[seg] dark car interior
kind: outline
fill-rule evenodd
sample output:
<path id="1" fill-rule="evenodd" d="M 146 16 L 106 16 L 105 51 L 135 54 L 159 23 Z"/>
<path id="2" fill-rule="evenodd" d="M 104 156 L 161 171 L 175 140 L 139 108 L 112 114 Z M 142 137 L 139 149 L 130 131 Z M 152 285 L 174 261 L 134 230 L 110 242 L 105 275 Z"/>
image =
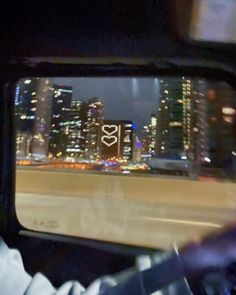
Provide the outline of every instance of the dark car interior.
<path id="1" fill-rule="evenodd" d="M 205 74 L 218 76 L 225 72 L 226 76 L 233 81 L 236 69 L 236 45 L 229 44 L 203 43 L 184 39 L 178 30 L 178 26 L 185 26 L 178 16 L 185 12 L 183 8 L 180 14 L 176 2 L 181 2 L 186 9 L 190 1 L 171 1 L 151 0 L 147 1 L 113 0 L 79 0 L 60 3 L 56 1 L 38 1 L 9 3 L 2 9 L 0 21 L 0 36 L 1 40 L 0 55 L 0 81 L 1 97 L 12 94 L 12 85 L 9 81 L 13 82 L 21 76 L 34 75 L 38 73 L 47 73 L 52 76 L 67 71 L 65 66 L 69 64 L 70 74 L 77 71 L 76 65 L 89 64 L 98 71 L 97 65 L 108 65 L 110 72 L 115 69 L 143 64 L 148 65 L 150 71 L 157 68 L 161 72 L 171 73 L 176 72 L 181 74 L 181 68 L 189 71 L 194 75 L 198 71 Z M 26 271 L 33 275 L 37 272 L 41 272 L 51 281 L 54 286 L 58 287 L 68 280 L 78 280 L 86 287 L 94 280 L 104 275 L 117 273 L 134 265 L 136 257 L 141 254 L 150 254 L 157 250 L 79 238 L 74 238 L 30 231 L 24 228 L 17 222 L 14 206 L 15 170 L 14 137 L 14 127 L 9 116 L 11 105 L 9 101 L 1 99 L 1 109 L 3 113 L 0 119 L 1 123 L 0 134 L 0 224 L 1 234 L 10 247 L 20 249 Z M 195 288 L 195 294 L 204 294 L 197 282 Z"/>

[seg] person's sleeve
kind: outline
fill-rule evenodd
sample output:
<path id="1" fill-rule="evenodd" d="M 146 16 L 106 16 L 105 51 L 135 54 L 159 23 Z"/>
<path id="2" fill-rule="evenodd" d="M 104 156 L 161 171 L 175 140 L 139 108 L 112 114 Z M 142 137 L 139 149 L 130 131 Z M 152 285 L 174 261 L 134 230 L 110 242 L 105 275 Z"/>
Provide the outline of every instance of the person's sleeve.
<path id="1" fill-rule="evenodd" d="M 57 290 L 53 287 L 49 280 L 46 277 L 39 273 L 32 277 L 25 271 L 22 260 L 21 256 L 18 250 L 14 249 L 10 249 L 6 244 L 0 236 L 0 295 L 42 295 L 78 295 L 83 294 L 84 290 L 83 286 L 76 282 L 71 281 L 64 284 Z"/>
<path id="2" fill-rule="evenodd" d="M 83 295 L 98 295 L 102 292 L 112 287 L 116 284 L 115 280 L 111 277 L 107 276 L 102 278 L 95 281 L 89 286 L 87 290 L 77 281 L 69 281 L 64 283 L 59 289 L 55 289 L 48 279 L 42 274 L 38 273 L 32 277 L 25 271 L 21 256 L 18 250 L 9 248 L 0 236 L 0 295 L 7 295 L 5 294 L 14 295 Z"/>
<path id="3" fill-rule="evenodd" d="M 25 272 L 21 256 L 18 250 L 13 249 L 9 249 L 1 237 L 0 238 L 0 294 L 23 295 L 27 287 L 32 279 L 30 275 Z"/>
<path id="4" fill-rule="evenodd" d="M 150 294 L 170 284 L 183 276 L 182 267 L 177 253 L 173 253 L 168 257 L 160 257 L 158 254 L 158 257 L 139 257 L 136 267 L 126 271 L 116 277 L 106 276 L 96 280 L 85 290 L 83 286 L 77 281 L 70 281 L 63 284 L 59 289 L 55 289 L 47 278 L 38 272 L 33 278 L 25 271 L 21 256 L 18 250 L 13 249 L 9 249 L 1 237 L 0 238 L 0 295 L 10 294 L 11 295 L 94 295 L 99 295 L 103 294 L 110 295 L 139 294 Z M 191 293 L 186 284 L 184 286 L 185 292 L 182 291 L 181 294 L 189 294 Z"/>

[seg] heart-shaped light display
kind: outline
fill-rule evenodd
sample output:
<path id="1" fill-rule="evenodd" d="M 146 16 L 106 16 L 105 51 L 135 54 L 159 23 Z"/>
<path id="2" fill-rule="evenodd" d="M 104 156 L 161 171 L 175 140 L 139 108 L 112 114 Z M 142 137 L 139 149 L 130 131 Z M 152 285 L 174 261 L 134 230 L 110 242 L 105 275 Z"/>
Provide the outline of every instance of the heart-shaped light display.
<path id="1" fill-rule="evenodd" d="M 117 137 L 115 136 L 103 135 L 105 136 L 102 136 L 101 140 L 105 145 L 109 147 L 115 144 L 116 142 L 117 144 Z"/>
<path id="2" fill-rule="evenodd" d="M 112 135 L 118 131 L 118 126 L 114 125 L 103 125 L 102 127 L 102 131 L 107 135 Z"/>

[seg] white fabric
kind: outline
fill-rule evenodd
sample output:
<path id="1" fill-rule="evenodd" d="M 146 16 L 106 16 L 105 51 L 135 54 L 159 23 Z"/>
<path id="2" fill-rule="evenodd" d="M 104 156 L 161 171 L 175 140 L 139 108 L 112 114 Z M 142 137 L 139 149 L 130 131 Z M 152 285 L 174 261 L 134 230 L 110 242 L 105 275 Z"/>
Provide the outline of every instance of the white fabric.
<path id="1" fill-rule="evenodd" d="M 38 273 L 32 278 L 31 279 L 30 283 L 27 287 L 24 294 L 27 295 L 36 294 L 40 294 L 51 295 L 56 293 L 56 291 L 55 289 L 48 280 L 48 279 L 41 274 L 39 273 Z M 66 292 L 65 294 L 67 294 Z M 16 289 L 16 286 L 15 287 Z"/>
<path id="2" fill-rule="evenodd" d="M 19 251 L 15 250 L 9 250 L 9 249 L 1 237 L 0 238 L 0 294 L 5 295 L 5 294 L 14 295 L 23 295 L 31 280 L 32 280 L 31 276 L 26 273 L 24 269 L 23 263 Z"/>
<path id="3" fill-rule="evenodd" d="M 109 277 L 105 277 L 97 280 L 86 290 L 79 282 L 75 281 L 70 281 L 65 283 L 57 290 L 55 289 L 46 277 L 39 273 L 36 274 L 33 278 L 25 271 L 22 260 L 21 256 L 18 250 L 13 249 L 9 249 L 1 237 L 0 238 L 0 295 L 82 295 L 98 295 L 103 288 L 108 288 L 115 285 L 116 283 L 113 278 Z"/>
<path id="4" fill-rule="evenodd" d="M 57 291 L 52 285 L 46 277 L 39 273 L 32 277 L 25 271 L 21 256 L 18 250 L 13 249 L 9 249 L 1 237 L 0 238 L 0 295 L 98 295 L 102 293 L 119 283 L 112 276 L 106 276 L 95 281 L 86 290 L 78 281 L 71 281 L 64 283 Z M 136 262 L 137 266 L 136 269 L 143 270 L 151 267 L 151 260 L 149 255 L 139 256 Z M 186 283 L 184 283 L 188 292 L 183 294 L 191 294 Z M 116 279 L 123 281 L 124 275 Z M 160 291 L 154 294 L 164 294 Z M 127 278 L 128 273 L 126 271 L 125 277 Z"/>

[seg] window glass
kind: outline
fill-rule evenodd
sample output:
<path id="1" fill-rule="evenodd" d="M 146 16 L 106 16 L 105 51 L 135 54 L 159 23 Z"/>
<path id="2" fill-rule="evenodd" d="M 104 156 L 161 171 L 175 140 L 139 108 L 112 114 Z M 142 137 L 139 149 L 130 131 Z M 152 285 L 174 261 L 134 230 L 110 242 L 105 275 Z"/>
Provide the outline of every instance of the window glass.
<path id="1" fill-rule="evenodd" d="M 31 229 L 135 245 L 159 248 L 168 248 L 175 242 L 182 243 L 197 235 L 220 227 L 232 219 L 235 214 L 236 146 L 236 99 L 234 90 L 226 83 L 180 77 L 82 77 L 78 78 L 22 78 L 17 84 L 15 92 L 16 154 L 17 171 L 16 188 L 16 207 L 19 220 L 26 227 Z"/>

